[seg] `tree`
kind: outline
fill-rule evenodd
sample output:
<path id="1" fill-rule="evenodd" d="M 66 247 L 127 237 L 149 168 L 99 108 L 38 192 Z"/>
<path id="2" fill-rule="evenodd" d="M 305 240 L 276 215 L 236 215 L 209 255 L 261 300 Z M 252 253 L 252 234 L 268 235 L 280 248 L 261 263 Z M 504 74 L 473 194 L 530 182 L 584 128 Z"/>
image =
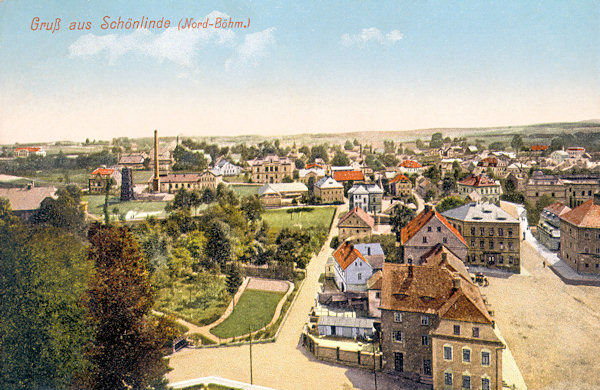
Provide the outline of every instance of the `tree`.
<path id="1" fill-rule="evenodd" d="M 564 148 L 565 144 L 563 138 L 559 137 L 556 137 L 551 140 L 551 142 L 549 148 L 552 151 L 560 150 Z"/>
<path id="2" fill-rule="evenodd" d="M 210 227 L 207 233 L 206 255 L 214 261 L 222 265 L 231 259 L 233 250 L 233 246 L 230 227 L 224 222 L 220 220 L 215 220 Z"/>
<path id="3" fill-rule="evenodd" d="M 226 287 L 228 292 L 232 295 L 236 293 L 243 280 L 238 264 L 235 262 L 233 262 L 228 265 L 227 269 L 226 278 Z"/>
<path id="4" fill-rule="evenodd" d="M 422 140 L 418 139 L 416 141 L 416 145 L 417 149 L 423 150 L 425 147 L 425 145 Z"/>
<path id="5" fill-rule="evenodd" d="M 439 148 L 443 146 L 443 137 L 442 133 L 438 132 L 435 133 L 431 135 L 430 148 Z"/>
<path id="6" fill-rule="evenodd" d="M 416 215 L 415 211 L 408 207 L 400 204 L 399 204 L 394 207 L 394 210 L 390 219 L 390 223 L 392 226 L 392 232 L 396 234 L 396 238 L 399 243 L 401 240 L 400 233 L 401 235 L 401 229 L 409 223 Z"/>
<path id="7" fill-rule="evenodd" d="M 337 152 L 336 152 L 332 160 L 331 161 L 331 165 L 334 166 L 346 166 L 350 164 L 350 160 L 346 154 L 340 151 L 339 151 Z"/>
<path id="8" fill-rule="evenodd" d="M 441 176 L 440 170 L 439 170 L 438 166 L 434 164 L 434 165 L 430 166 L 422 175 L 430 179 L 434 185 L 440 180 Z"/>
<path id="9" fill-rule="evenodd" d="M 89 238 L 91 245 L 88 258 L 95 268 L 89 285 L 87 306 L 89 326 L 93 333 L 93 341 L 88 345 L 87 354 L 90 364 L 83 386 L 98 389 L 144 389 L 160 383 L 164 384 L 164 375 L 168 370 L 168 363 L 163 357 L 162 347 L 167 341 L 167 329 L 163 320 L 155 320 L 150 316 L 153 303 L 152 287 L 150 281 L 147 265 L 132 234 L 124 227 L 101 226 L 95 225 L 90 231 Z"/>
<path id="10" fill-rule="evenodd" d="M 216 197 L 216 193 L 214 189 L 209 187 L 207 187 L 202 191 L 201 202 L 204 204 L 209 204 L 215 201 Z"/>
<path id="11" fill-rule="evenodd" d="M 441 213 L 448 210 L 461 206 L 467 203 L 468 203 L 468 201 L 458 196 L 450 196 L 441 200 L 441 202 L 436 206 L 436 210 Z"/>
<path id="12" fill-rule="evenodd" d="M 504 143 L 500 142 L 492 142 L 491 144 L 490 142 L 489 149 L 492 150 L 497 151 L 506 149 Z"/>
<path id="13" fill-rule="evenodd" d="M 241 209 L 247 219 L 251 222 L 260 220 L 261 215 L 264 211 L 264 207 L 258 195 L 254 194 L 254 195 L 247 196 L 242 199 L 241 205 Z"/>
<path id="14" fill-rule="evenodd" d="M 301 159 L 296 159 L 294 163 L 297 170 L 304 169 L 305 167 L 305 162 Z"/>
<path id="15" fill-rule="evenodd" d="M 436 197 L 437 193 L 435 189 L 431 188 L 427 190 L 424 196 L 424 201 L 427 202 L 428 202 Z"/>
<path id="16" fill-rule="evenodd" d="M 115 184 L 116 184 L 115 180 L 111 177 L 109 177 L 105 179 L 104 187 L 105 197 L 105 198 L 103 206 L 103 211 L 105 220 L 105 224 L 109 224 L 110 222 L 110 216 L 108 210 L 108 205 L 111 187 Z"/>
<path id="17" fill-rule="evenodd" d="M 352 142 L 350 140 L 346 140 L 345 144 L 344 145 L 344 149 L 348 151 L 351 150 L 353 150 L 354 146 Z"/>
<path id="18" fill-rule="evenodd" d="M 442 191 L 446 194 L 457 188 L 456 180 L 454 176 L 450 175 L 447 175 L 443 178 L 442 183 Z"/>
<path id="19" fill-rule="evenodd" d="M 524 143 L 522 138 L 521 135 L 517 134 L 515 134 L 512 139 L 511 142 L 511 147 L 518 153 L 522 148 Z"/>
<path id="20" fill-rule="evenodd" d="M 310 157 L 310 161 L 313 162 L 318 158 L 324 159 L 322 160 L 326 163 L 327 163 L 329 159 L 328 153 L 328 149 L 326 144 L 322 144 L 324 145 L 319 145 L 311 147 Z"/>
<path id="21" fill-rule="evenodd" d="M 38 209 L 30 216 L 30 221 L 35 224 L 48 224 L 75 234 L 83 235 L 87 227 L 84 212 L 81 203 L 81 192 L 77 186 L 73 185 L 69 185 L 56 191 L 57 199 L 49 197 L 43 200 Z"/>

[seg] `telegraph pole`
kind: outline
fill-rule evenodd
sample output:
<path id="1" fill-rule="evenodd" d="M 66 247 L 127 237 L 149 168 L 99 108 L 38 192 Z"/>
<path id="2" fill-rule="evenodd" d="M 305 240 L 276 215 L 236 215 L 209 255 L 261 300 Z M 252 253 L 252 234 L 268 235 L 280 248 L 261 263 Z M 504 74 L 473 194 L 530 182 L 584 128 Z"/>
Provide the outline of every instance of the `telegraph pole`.
<path id="1" fill-rule="evenodd" d="M 249 327 L 250 332 L 249 333 L 249 344 L 250 362 L 250 381 L 251 385 L 253 384 L 253 380 L 252 361 L 252 337 L 251 330 Z"/>

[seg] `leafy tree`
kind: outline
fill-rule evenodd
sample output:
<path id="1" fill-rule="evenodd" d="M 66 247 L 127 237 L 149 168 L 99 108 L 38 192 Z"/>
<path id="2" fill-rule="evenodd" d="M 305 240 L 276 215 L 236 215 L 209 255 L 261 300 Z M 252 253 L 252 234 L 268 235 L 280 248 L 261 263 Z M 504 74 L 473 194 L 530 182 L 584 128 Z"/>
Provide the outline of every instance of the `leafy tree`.
<path id="1" fill-rule="evenodd" d="M 392 215 L 390 218 L 390 223 L 392 226 L 392 232 L 396 234 L 396 238 L 399 243 L 401 240 L 400 233 L 401 235 L 401 229 L 408 224 L 411 220 L 415 218 L 416 214 L 414 210 L 404 205 L 399 204 L 394 207 Z"/>
<path id="2" fill-rule="evenodd" d="M 209 204 L 214 202 L 216 198 L 216 191 L 210 187 L 206 187 L 203 191 L 201 197 L 201 202 L 204 204 Z"/>
<path id="3" fill-rule="evenodd" d="M 215 220 L 210 227 L 207 233 L 206 255 L 214 261 L 220 264 L 224 264 L 231 259 L 233 251 L 233 244 L 231 236 L 231 229 L 226 223 L 220 220 Z"/>
<path id="4" fill-rule="evenodd" d="M 441 177 L 441 173 L 440 170 L 437 165 L 433 164 L 435 165 L 430 166 L 423 174 L 423 175 L 431 180 L 433 184 L 435 184 L 439 181 Z"/>
<path id="5" fill-rule="evenodd" d="M 468 201 L 458 196 L 450 196 L 441 200 L 441 202 L 436 206 L 436 210 L 441 213 L 448 210 L 461 206 L 467 203 L 468 203 Z"/>
<path id="6" fill-rule="evenodd" d="M 442 191 L 446 194 L 457 188 L 456 180 L 455 177 L 451 175 L 446 175 L 442 180 Z"/>
<path id="7" fill-rule="evenodd" d="M 519 152 L 522 148 L 524 144 L 521 135 L 517 134 L 515 134 L 512 139 L 511 142 L 511 147 L 517 152 Z"/>
<path id="8" fill-rule="evenodd" d="M 425 145 L 422 140 L 418 139 L 416 141 L 416 145 L 417 149 L 423 150 L 424 148 L 425 150 Z"/>
<path id="9" fill-rule="evenodd" d="M 500 142 L 494 142 L 490 144 L 489 147 L 490 150 L 496 150 L 494 151 L 500 150 L 504 150 L 505 148 L 505 147 L 504 143 Z"/>
<path id="10" fill-rule="evenodd" d="M 360 141 L 359 143 L 358 139 L 355 138 L 353 141 L 353 145 L 355 146 L 359 146 L 360 145 Z"/>
<path id="11" fill-rule="evenodd" d="M 282 183 L 293 183 L 293 179 L 289 176 L 287 175 L 282 179 Z"/>
<path id="12" fill-rule="evenodd" d="M 177 191 L 172 201 L 165 207 L 166 211 L 170 212 L 175 211 L 183 211 L 190 212 L 192 208 L 198 208 L 202 202 L 202 198 L 197 191 L 190 191 L 184 188 L 182 188 Z"/>
<path id="13" fill-rule="evenodd" d="M 438 132 L 437 132 L 433 134 L 432 135 L 430 145 L 431 148 L 439 148 L 443 146 L 443 137 L 442 133 Z"/>
<path id="14" fill-rule="evenodd" d="M 241 203 L 241 209 L 247 219 L 251 222 L 260 220 L 261 215 L 264 211 L 264 207 L 257 194 L 252 195 L 244 197 Z"/>
<path id="15" fill-rule="evenodd" d="M 296 159 L 294 163 L 297 170 L 304 169 L 306 165 L 304 161 L 301 159 Z"/>
<path id="16" fill-rule="evenodd" d="M 393 167 L 397 165 L 398 163 L 398 159 L 394 156 L 396 155 L 389 153 L 391 154 L 385 154 L 381 159 L 383 164 L 387 167 Z"/>
<path id="17" fill-rule="evenodd" d="M 344 149 L 348 151 L 353 149 L 354 147 L 353 143 L 349 140 L 346 140 L 344 147 Z"/>
<path id="18" fill-rule="evenodd" d="M 30 216 L 30 221 L 35 224 L 46 224 L 54 226 L 79 235 L 83 235 L 87 227 L 84 212 L 81 203 L 81 192 L 77 186 L 73 185 L 69 185 L 65 188 L 56 191 L 57 199 L 49 197 L 43 200 L 38 209 Z"/>
<path id="19" fill-rule="evenodd" d="M 396 149 L 395 150 L 395 145 L 393 140 L 384 140 L 384 154 L 394 154 Z"/>
<path id="20" fill-rule="evenodd" d="M 87 354 L 90 364 L 87 374 L 82 380 L 82 386 L 97 389 L 142 389 L 160 384 L 165 385 L 164 375 L 168 370 L 168 363 L 163 357 L 162 347 L 167 341 L 168 330 L 163 320 L 155 320 L 150 314 L 153 303 L 152 288 L 146 263 L 133 236 L 125 227 L 95 226 L 90 230 L 89 238 L 91 245 L 88 256 L 89 260 L 94 266 L 94 272 L 89 285 L 87 306 L 89 327 L 93 332 L 93 339 L 88 346 Z"/>
<path id="21" fill-rule="evenodd" d="M 383 168 L 383 165 L 376 155 L 372 154 L 368 154 L 366 157 L 365 161 L 366 165 L 375 171 L 377 171 Z"/>
<path id="22" fill-rule="evenodd" d="M 332 160 L 331 161 L 331 165 L 334 166 L 346 166 L 350 164 L 350 160 L 346 154 L 343 152 L 339 151 L 337 152 L 336 152 Z"/>
<path id="23" fill-rule="evenodd" d="M 328 148 L 326 144 L 322 145 L 312 146 L 310 153 L 310 161 L 313 162 L 318 158 L 321 158 L 326 164 L 329 160 L 328 152 Z"/>
<path id="24" fill-rule="evenodd" d="M 232 262 L 227 266 L 226 281 L 227 291 L 232 295 L 236 293 L 243 280 L 238 264 L 236 262 Z"/>
<path id="25" fill-rule="evenodd" d="M 427 190 L 424 197 L 424 201 L 427 202 L 428 202 L 436 197 L 437 194 L 435 189 L 431 188 Z"/>
<path id="26" fill-rule="evenodd" d="M 556 137 L 551 140 L 551 142 L 549 148 L 552 151 L 560 150 L 564 148 L 565 146 L 565 144 L 563 138 L 559 137 Z"/>
<path id="27" fill-rule="evenodd" d="M 307 181 L 307 186 L 309 193 L 313 193 L 314 189 L 315 182 L 316 180 L 314 176 L 310 176 Z"/>

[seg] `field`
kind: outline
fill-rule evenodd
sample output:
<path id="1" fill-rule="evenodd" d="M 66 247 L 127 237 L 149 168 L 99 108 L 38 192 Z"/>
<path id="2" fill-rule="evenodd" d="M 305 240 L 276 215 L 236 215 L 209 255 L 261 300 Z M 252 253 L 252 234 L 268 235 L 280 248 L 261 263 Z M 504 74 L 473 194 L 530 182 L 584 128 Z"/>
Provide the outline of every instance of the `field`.
<path id="1" fill-rule="evenodd" d="M 271 320 L 275 312 L 278 303 L 284 295 L 284 293 L 249 289 L 246 289 L 236 304 L 233 312 L 226 320 L 211 330 L 212 333 L 221 338 L 227 338 L 240 336 L 246 334 L 250 331 L 256 331 L 267 325 Z"/>
<path id="2" fill-rule="evenodd" d="M 241 199 L 242 198 L 249 195 L 255 195 L 258 193 L 258 189 L 263 185 L 243 185 L 231 184 L 229 187 L 235 194 L 237 196 Z"/>
<path id="3" fill-rule="evenodd" d="M 25 177 L 36 180 L 36 185 L 45 185 L 62 186 L 68 184 L 76 184 L 82 188 L 88 188 L 88 181 L 90 170 L 85 169 L 67 170 L 60 169 L 62 170 L 52 169 L 54 170 L 47 170 L 35 172 L 28 172 L 24 175 Z"/>
<path id="4" fill-rule="evenodd" d="M 134 219 L 143 219 L 149 216 L 154 216 L 158 218 L 162 218 L 166 217 L 165 207 L 168 202 L 160 201 L 151 202 L 147 201 L 135 201 L 121 202 L 118 197 L 112 195 L 109 199 L 109 206 L 108 208 L 112 218 L 118 219 L 121 216 L 125 216 L 127 220 Z M 83 199 L 88 202 L 88 212 L 96 216 L 101 217 L 103 216 L 104 195 L 87 195 Z M 116 216 L 114 212 L 115 206 L 118 210 L 118 214 Z"/>
<path id="5" fill-rule="evenodd" d="M 229 303 L 228 295 L 225 290 L 225 281 L 222 276 L 209 274 L 199 274 L 191 278 L 182 278 L 159 290 L 156 295 L 156 301 L 155 306 L 156 310 L 166 313 L 173 314 L 187 321 L 195 324 L 201 326 L 209 324 L 218 319 L 225 311 L 226 307 Z"/>
<path id="6" fill-rule="evenodd" d="M 296 227 L 307 230 L 323 228 L 328 231 L 335 211 L 335 207 L 301 207 L 295 208 L 268 210 L 263 213 L 262 219 L 272 228 L 279 228 L 277 229 Z"/>

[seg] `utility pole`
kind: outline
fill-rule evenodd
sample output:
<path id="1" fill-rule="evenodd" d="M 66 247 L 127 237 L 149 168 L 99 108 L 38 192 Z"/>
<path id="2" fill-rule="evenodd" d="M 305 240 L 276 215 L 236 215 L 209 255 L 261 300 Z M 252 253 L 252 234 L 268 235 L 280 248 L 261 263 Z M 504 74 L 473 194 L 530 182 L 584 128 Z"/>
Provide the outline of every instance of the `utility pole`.
<path id="1" fill-rule="evenodd" d="M 252 337 L 251 330 L 249 327 L 249 339 L 250 343 L 249 344 L 250 362 L 250 379 L 251 385 L 253 384 L 253 380 L 252 361 Z"/>
<path id="2" fill-rule="evenodd" d="M 377 384 L 376 365 L 376 356 L 375 341 L 374 339 L 372 344 L 373 350 L 373 368 L 374 382 L 375 390 L 377 390 Z"/>

